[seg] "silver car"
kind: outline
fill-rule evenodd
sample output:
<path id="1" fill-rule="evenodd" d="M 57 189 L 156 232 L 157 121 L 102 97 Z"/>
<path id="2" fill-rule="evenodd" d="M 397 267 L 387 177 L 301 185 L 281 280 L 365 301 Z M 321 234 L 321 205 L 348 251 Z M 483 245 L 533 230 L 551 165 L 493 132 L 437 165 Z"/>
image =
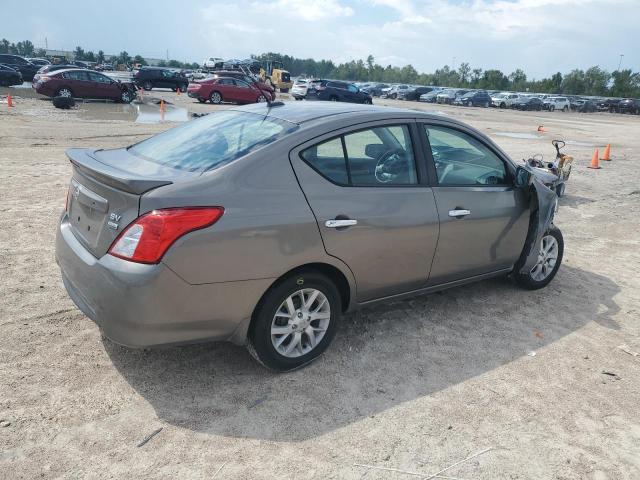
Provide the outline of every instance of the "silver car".
<path id="1" fill-rule="evenodd" d="M 111 150 L 70 149 L 67 153 L 74 169 L 66 204 L 57 232 L 56 256 L 67 292 L 79 308 L 116 343 L 138 347 L 222 339 L 247 346 L 252 354 L 268 368 L 283 371 L 299 367 L 319 356 L 335 336 L 343 313 L 378 302 L 435 291 L 494 276 L 511 274 L 518 283 L 529 289 L 545 287 L 554 277 L 563 258 L 562 233 L 552 225 L 552 200 L 531 201 L 548 194 L 523 167 L 519 167 L 485 135 L 451 118 L 408 110 L 327 102 L 291 102 L 240 107 L 199 118 L 126 148 Z"/>

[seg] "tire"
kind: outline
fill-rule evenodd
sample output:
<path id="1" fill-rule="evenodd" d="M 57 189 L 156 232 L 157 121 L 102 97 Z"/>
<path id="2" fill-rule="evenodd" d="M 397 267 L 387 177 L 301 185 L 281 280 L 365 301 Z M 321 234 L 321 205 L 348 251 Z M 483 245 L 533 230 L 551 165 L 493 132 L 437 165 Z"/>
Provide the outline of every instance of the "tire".
<path id="1" fill-rule="evenodd" d="M 483 107 L 485 108 L 489 108 L 490 104 L 489 102 L 484 102 Z"/>
<path id="2" fill-rule="evenodd" d="M 367 105 L 372 105 L 373 103 L 371 99 L 365 99 L 363 103 Z"/>
<path id="3" fill-rule="evenodd" d="M 206 101 L 206 99 L 198 97 L 197 99 L 199 103 L 205 103 Z"/>
<path id="4" fill-rule="evenodd" d="M 73 98 L 73 91 L 68 87 L 61 87 L 56 91 L 55 96 L 58 97 Z"/>
<path id="5" fill-rule="evenodd" d="M 562 112 L 567 112 L 569 111 L 569 107 L 565 105 L 562 110 L 564 111 Z"/>
<path id="6" fill-rule="evenodd" d="M 506 108 L 506 103 L 502 102 L 502 104 L 501 102 L 499 108 L 503 109 Z"/>
<path id="7" fill-rule="evenodd" d="M 212 104 L 218 104 L 222 103 L 222 96 L 219 92 L 215 91 L 214 91 L 212 92 L 211 93 L 209 99 Z"/>
<path id="8" fill-rule="evenodd" d="M 555 261 L 551 266 L 546 257 L 542 262 L 547 265 L 547 268 L 551 267 L 544 277 L 537 277 L 533 273 L 538 267 L 539 263 L 534 266 L 530 272 L 524 273 L 519 273 L 519 264 L 516 265 L 516 270 L 513 276 L 516 283 L 522 288 L 530 290 L 535 290 L 546 287 L 554 278 L 562 262 L 564 246 L 563 237 L 561 232 L 557 227 L 552 226 L 542 239 L 542 245 L 551 236 L 556 243 L 557 248 Z"/>
<path id="9" fill-rule="evenodd" d="M 183 83 L 179 87 L 180 92 L 185 93 L 187 92 L 188 85 Z"/>
<path id="10" fill-rule="evenodd" d="M 555 110 L 555 105 L 550 105 L 549 107 L 549 111 L 552 112 L 556 111 Z"/>
<path id="11" fill-rule="evenodd" d="M 261 364 L 270 369 L 282 372 L 293 370 L 308 364 L 324 352 L 334 338 L 339 326 L 341 314 L 341 299 L 336 287 L 326 276 L 310 271 L 296 274 L 276 283 L 264 296 L 256 308 L 249 331 L 248 350 Z M 299 292 L 304 292 L 305 301 L 311 301 L 310 295 L 319 292 L 308 309 L 301 309 L 302 303 Z M 321 319 L 309 320 L 303 312 L 320 308 Z M 313 346 L 307 333 L 309 326 L 318 329 L 313 332 L 318 342 Z M 296 316 L 288 317 L 289 308 L 286 300 L 290 298 Z M 285 329 L 283 334 L 272 334 L 272 328 Z M 292 350 L 287 355 L 286 350 Z M 282 316 L 276 314 L 282 312 Z"/>
<path id="12" fill-rule="evenodd" d="M 114 100 L 117 102 L 119 102 L 127 104 L 132 102 L 134 98 L 133 94 L 128 90 L 124 90 L 123 92 L 122 90 L 120 97 Z"/>
<path id="13" fill-rule="evenodd" d="M 148 81 L 145 81 L 143 84 L 143 89 L 146 91 L 151 91 L 153 87 L 153 86 L 152 82 Z"/>
<path id="14" fill-rule="evenodd" d="M 263 103 L 267 102 L 266 96 L 262 94 L 258 96 L 256 100 L 256 103 Z"/>
<path id="15" fill-rule="evenodd" d="M 338 101 L 338 97 L 336 96 L 332 96 L 328 99 L 333 102 L 337 102 Z"/>

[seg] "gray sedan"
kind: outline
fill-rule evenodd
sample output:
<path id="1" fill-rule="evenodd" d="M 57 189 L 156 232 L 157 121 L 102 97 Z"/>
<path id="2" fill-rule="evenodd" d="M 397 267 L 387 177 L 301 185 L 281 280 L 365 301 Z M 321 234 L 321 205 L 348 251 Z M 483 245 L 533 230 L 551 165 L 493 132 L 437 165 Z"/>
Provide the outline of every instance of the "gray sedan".
<path id="1" fill-rule="evenodd" d="M 407 110 L 326 102 L 244 106 L 199 118 L 131 146 L 114 150 L 70 149 L 67 153 L 74 168 L 66 204 L 57 232 L 56 256 L 66 289 L 76 305 L 116 343 L 137 347 L 223 339 L 244 345 L 265 366 L 282 372 L 309 363 L 326 349 L 336 333 L 343 313 L 382 301 L 431 292 L 499 275 L 509 275 L 529 290 L 546 286 L 558 271 L 563 255 L 563 236 L 553 224 L 553 194 L 484 135 L 454 119 Z"/>

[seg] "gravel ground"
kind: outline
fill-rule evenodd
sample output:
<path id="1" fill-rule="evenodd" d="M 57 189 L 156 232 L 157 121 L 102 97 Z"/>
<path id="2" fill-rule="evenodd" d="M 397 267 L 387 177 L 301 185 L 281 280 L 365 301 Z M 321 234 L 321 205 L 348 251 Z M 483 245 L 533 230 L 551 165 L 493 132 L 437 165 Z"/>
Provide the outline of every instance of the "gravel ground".
<path id="1" fill-rule="evenodd" d="M 636 171 L 640 156 L 640 117 L 604 114 L 532 113 L 389 102 L 385 103 L 437 111 L 460 118 L 487 133 L 517 160 L 539 151 L 553 159 L 552 137 L 570 139 L 567 150 L 577 161 L 556 219 L 565 236 L 565 261 L 552 285 L 542 291 L 524 292 L 503 278 L 360 311 L 345 317 L 342 331 L 324 356 L 306 369 L 283 375 L 270 374 L 252 360 L 244 349 L 226 343 L 139 350 L 124 349 L 101 337 L 98 328 L 74 307 L 64 291 L 54 259 L 54 235 L 72 171 L 63 151 L 70 147 L 118 148 L 170 127 L 173 123 L 134 123 L 138 108 L 90 102 L 68 112 L 54 110 L 50 102 L 32 97 L 29 89 L 13 89 L 15 108 L 0 103 L 0 401 L 0 478 L 27 478 L 410 479 L 418 476 L 354 465 L 360 464 L 412 472 L 427 477 L 478 452 L 485 452 L 441 474 L 456 479 L 640 479 L 640 355 L 640 284 L 640 190 Z M 611 143 L 613 160 L 598 171 L 586 169 L 594 147 Z M 168 91 L 154 94 L 194 113 L 216 109 Z M 157 114 L 154 104 L 143 107 L 142 121 L 153 121 Z M 186 113 L 169 108 L 173 119 Z M 535 133 L 540 124 L 550 133 Z M 522 139 L 501 134 L 524 134 Z"/>

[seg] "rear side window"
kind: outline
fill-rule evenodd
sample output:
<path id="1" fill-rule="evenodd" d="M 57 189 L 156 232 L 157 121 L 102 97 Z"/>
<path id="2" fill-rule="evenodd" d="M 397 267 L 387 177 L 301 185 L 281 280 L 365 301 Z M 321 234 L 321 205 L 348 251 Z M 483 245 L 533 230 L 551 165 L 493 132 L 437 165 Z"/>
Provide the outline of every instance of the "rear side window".
<path id="1" fill-rule="evenodd" d="M 323 176 L 334 183 L 351 186 L 391 186 L 418 184 L 415 161 L 409 129 L 407 125 L 394 125 L 377 127 L 356 132 L 335 138 L 311 147 L 301 153 L 302 159 Z"/>
<path id="2" fill-rule="evenodd" d="M 445 127 L 435 126 L 425 126 L 425 131 L 431 148 L 436 170 L 439 185 L 448 186 L 483 186 L 504 185 L 508 184 L 506 168 L 502 160 L 480 141 L 465 133 Z"/>
<path id="3" fill-rule="evenodd" d="M 63 77 L 67 79 L 85 81 L 89 80 L 88 79 L 87 74 L 86 72 L 78 71 L 69 71 L 71 72 L 67 72 L 63 73 Z"/>
<path id="4" fill-rule="evenodd" d="M 195 172 L 214 170 L 269 144 L 298 129 L 296 124 L 261 115 L 243 112 L 225 111 L 193 120 L 129 147 L 130 152 L 151 162 L 177 169 Z"/>

